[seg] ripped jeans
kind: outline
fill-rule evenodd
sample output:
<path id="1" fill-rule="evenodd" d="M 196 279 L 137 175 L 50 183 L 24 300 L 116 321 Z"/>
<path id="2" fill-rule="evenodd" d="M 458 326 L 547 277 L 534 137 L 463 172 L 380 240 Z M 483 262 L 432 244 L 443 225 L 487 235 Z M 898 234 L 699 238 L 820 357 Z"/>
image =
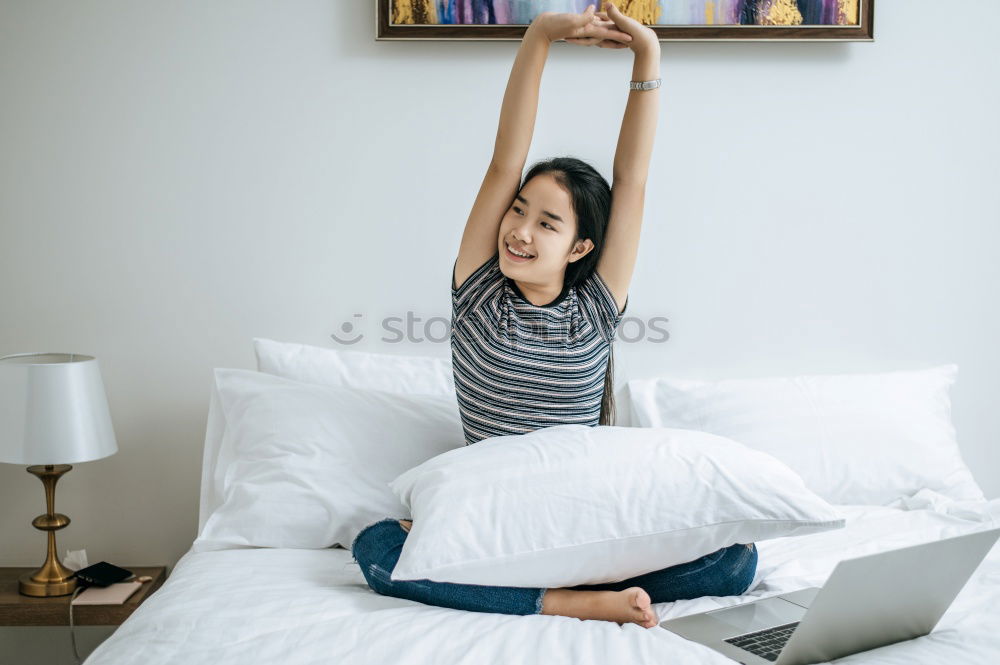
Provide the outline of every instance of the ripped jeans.
<path id="1" fill-rule="evenodd" d="M 400 556 L 402 547 L 408 533 L 396 518 L 386 518 L 363 528 L 352 544 L 351 551 L 370 588 L 379 594 L 416 601 L 435 606 L 479 612 L 525 615 L 541 613 L 546 589 L 526 587 L 501 587 L 418 580 L 392 580 L 390 576 Z M 619 591 L 634 586 L 642 587 L 650 596 L 652 603 L 661 603 L 707 596 L 739 596 L 749 589 L 756 572 L 758 556 L 755 544 L 733 544 L 693 561 L 616 582 L 565 587 L 572 590 L 608 590 Z"/>

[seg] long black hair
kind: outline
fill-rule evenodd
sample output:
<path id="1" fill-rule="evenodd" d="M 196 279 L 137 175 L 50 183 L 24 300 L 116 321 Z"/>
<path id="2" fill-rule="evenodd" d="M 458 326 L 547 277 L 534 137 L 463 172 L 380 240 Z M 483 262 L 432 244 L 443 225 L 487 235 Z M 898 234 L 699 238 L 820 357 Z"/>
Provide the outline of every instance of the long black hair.
<path id="1" fill-rule="evenodd" d="M 521 189 L 534 177 L 543 174 L 548 174 L 569 192 L 573 209 L 577 218 L 577 230 L 574 242 L 589 238 L 595 246 L 582 258 L 569 264 L 566 269 L 564 286 L 572 286 L 582 283 L 594 272 L 604 246 L 605 236 L 610 216 L 612 198 L 611 187 L 605 178 L 593 167 L 580 159 L 564 156 L 537 162 L 528 170 L 523 179 Z M 615 420 L 615 409 L 613 375 L 613 343 L 609 351 L 599 423 L 601 425 L 613 425 Z"/>

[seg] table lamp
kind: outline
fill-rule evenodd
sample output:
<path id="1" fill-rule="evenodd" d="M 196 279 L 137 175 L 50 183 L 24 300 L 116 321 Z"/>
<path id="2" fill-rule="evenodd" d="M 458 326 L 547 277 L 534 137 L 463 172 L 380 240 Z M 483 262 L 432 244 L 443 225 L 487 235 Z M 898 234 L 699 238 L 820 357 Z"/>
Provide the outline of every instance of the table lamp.
<path id="1" fill-rule="evenodd" d="M 47 513 L 36 517 L 31 524 L 49 534 L 46 560 L 40 568 L 19 578 L 19 592 L 23 595 L 39 597 L 70 595 L 76 588 L 74 571 L 64 566 L 57 557 L 55 532 L 71 523 L 68 516 L 54 512 L 55 486 L 61 476 L 72 469 L 72 464 L 96 460 L 118 452 L 105 393 L 97 361 L 93 356 L 63 353 L 26 353 L 0 357 L 0 462 L 23 465 L 42 481 L 45 490 Z"/>

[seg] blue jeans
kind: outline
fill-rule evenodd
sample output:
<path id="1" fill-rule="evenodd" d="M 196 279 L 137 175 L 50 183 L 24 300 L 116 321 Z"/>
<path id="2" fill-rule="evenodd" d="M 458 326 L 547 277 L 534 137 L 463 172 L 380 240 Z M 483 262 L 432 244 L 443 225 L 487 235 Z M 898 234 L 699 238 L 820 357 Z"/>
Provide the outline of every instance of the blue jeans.
<path id="1" fill-rule="evenodd" d="M 396 565 L 408 533 L 396 518 L 386 518 L 364 528 L 353 541 L 351 551 L 371 589 L 380 594 L 442 607 L 479 612 L 525 615 L 541 613 L 545 588 L 517 587 L 500 587 L 419 580 L 392 580 L 390 576 Z M 642 587 L 650 596 L 652 604 L 708 596 L 726 596 L 741 595 L 747 591 L 755 575 L 758 557 L 755 544 L 733 544 L 696 560 L 613 583 L 565 587 L 574 590 L 608 590 L 619 591 L 634 586 Z"/>

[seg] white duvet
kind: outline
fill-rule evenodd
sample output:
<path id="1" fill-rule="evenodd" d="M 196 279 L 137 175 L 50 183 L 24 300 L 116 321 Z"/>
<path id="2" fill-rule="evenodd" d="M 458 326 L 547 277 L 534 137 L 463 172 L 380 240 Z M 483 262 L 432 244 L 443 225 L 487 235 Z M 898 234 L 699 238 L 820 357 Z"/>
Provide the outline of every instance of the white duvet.
<path id="1" fill-rule="evenodd" d="M 184 554 L 163 586 L 87 659 L 86 665 L 234 663 L 417 664 L 483 663 L 605 665 L 620 663 L 687 664 L 734 662 L 713 651 L 663 629 L 546 615 L 520 616 L 459 611 L 379 595 L 370 590 L 348 550 L 238 549 Z M 839 560 L 966 533 L 1000 525 L 1000 498 L 985 503 L 957 502 L 926 490 L 890 506 L 835 506 L 848 523 L 840 530 L 759 542 L 758 572 L 750 592 L 740 597 L 709 597 L 654 605 L 660 620 L 727 606 L 811 586 L 822 586 Z M 930 635 L 836 660 L 840 664 L 1000 664 L 1000 544 L 996 545 Z"/>

